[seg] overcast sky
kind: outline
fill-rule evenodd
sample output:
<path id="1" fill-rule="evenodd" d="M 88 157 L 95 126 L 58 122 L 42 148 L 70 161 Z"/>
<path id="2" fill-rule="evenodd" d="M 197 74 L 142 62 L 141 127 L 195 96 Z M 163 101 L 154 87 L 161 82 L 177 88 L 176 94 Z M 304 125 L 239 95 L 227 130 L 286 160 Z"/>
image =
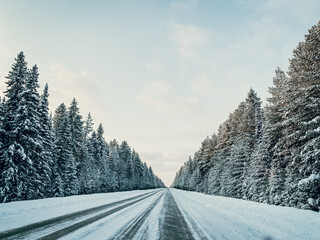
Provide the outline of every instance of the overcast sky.
<path id="1" fill-rule="evenodd" d="M 10 69 L 14 59 L 19 51 L 24 50 L 29 67 L 35 64 L 39 67 L 41 88 L 48 82 L 50 95 L 50 107 L 52 112 L 62 101 L 68 106 L 74 96 L 77 100 L 83 117 L 90 111 L 96 126 L 101 122 L 106 130 L 105 138 L 109 141 L 115 138 L 120 142 L 126 139 L 130 146 L 140 153 L 142 158 L 166 184 L 170 185 L 176 172 L 187 158 L 198 150 L 203 139 L 217 131 L 219 126 L 246 96 L 250 87 L 254 88 L 264 101 L 268 95 L 268 87 L 272 85 L 272 78 L 277 65 L 286 71 L 294 48 L 302 41 L 309 28 L 320 20 L 320 0 L 264 0 L 205 1 L 189 0 L 183 1 L 149 0 L 105 1 L 57 0 L 53 1 L 31 0 L 10 1 L 0 0 L 0 93 L 5 90 L 4 78 Z"/>

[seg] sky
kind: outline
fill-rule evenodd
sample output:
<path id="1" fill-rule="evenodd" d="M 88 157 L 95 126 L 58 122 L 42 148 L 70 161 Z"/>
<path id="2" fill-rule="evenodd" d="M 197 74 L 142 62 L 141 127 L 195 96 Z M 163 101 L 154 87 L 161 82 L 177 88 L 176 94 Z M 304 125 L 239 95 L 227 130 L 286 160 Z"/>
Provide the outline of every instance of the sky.
<path id="1" fill-rule="evenodd" d="M 0 96 L 6 90 L 5 79 L 17 54 L 24 50 L 29 68 L 36 64 L 39 68 L 39 80 L 41 88 L 48 82 L 50 97 L 50 109 L 53 113 L 55 109 L 62 102 L 69 106 L 73 97 L 77 99 L 81 113 L 84 117 L 90 112 L 96 128 L 101 121 L 105 130 L 106 141 L 117 139 L 119 143 L 125 140 L 169 187 L 182 164 L 199 149 L 202 141 L 217 131 L 219 126 L 246 96 L 251 86 L 255 90 L 264 102 L 268 96 L 268 87 L 272 86 L 272 79 L 277 65 L 286 72 L 294 49 L 311 27 L 320 20 L 320 0 L 233 0 L 228 1 L 208 0 L 134 0 L 105 1 L 61 0 L 50 1 L 34 0 L 0 0 Z"/>

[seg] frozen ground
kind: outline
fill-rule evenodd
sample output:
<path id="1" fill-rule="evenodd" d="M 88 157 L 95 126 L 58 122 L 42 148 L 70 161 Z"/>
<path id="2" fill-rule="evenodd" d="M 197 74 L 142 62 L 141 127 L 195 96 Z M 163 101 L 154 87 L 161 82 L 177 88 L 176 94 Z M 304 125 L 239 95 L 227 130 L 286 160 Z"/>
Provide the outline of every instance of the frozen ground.
<path id="1" fill-rule="evenodd" d="M 314 239 L 320 239 L 320 213 L 285 207 L 272 206 L 258 203 L 229 198 L 213 196 L 174 189 L 154 189 L 156 190 L 136 191 L 88 195 L 8 203 L 0 204 L 0 239 L 85 239 L 172 239 L 176 240 L 199 239 Z"/>
<path id="2" fill-rule="evenodd" d="M 292 208 L 276 206 L 230 198 L 216 196 L 212 196 L 194 192 L 190 192 L 173 189 L 171 189 L 172 194 L 179 206 L 188 223 L 192 227 L 196 237 L 197 231 L 203 234 L 209 239 L 267 239 L 295 239 L 299 240 L 310 239 L 320 239 L 320 213 Z"/>
<path id="3" fill-rule="evenodd" d="M 59 198 L 53 198 L 37 200 L 20 201 L 0 204 L 0 232 L 10 229 L 37 222 L 74 212 L 110 203 L 129 198 L 154 191 L 155 190 L 136 190 L 138 191 L 133 191 L 112 193 L 96 194 L 75 196 Z"/>

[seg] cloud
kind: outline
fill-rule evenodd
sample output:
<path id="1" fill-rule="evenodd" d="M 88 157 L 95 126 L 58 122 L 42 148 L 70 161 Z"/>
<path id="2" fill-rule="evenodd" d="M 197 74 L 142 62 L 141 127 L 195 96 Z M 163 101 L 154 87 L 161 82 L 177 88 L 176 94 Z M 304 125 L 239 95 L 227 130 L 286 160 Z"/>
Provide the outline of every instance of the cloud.
<path id="1" fill-rule="evenodd" d="M 92 112 L 94 119 L 104 119 L 106 112 L 110 112 L 110 106 L 105 103 L 102 99 L 103 97 L 100 92 L 99 82 L 95 78 L 95 77 L 86 71 L 82 70 L 77 71 L 73 71 L 58 63 L 49 65 L 48 74 L 44 79 L 48 79 L 50 98 L 50 106 L 52 113 L 57 106 L 63 102 L 64 102 L 68 107 L 74 97 L 78 101 L 80 110 L 85 117 L 88 112 Z M 41 79 L 41 71 L 40 74 L 40 82 L 43 83 Z"/>
<path id="2" fill-rule="evenodd" d="M 175 9 L 189 10 L 195 8 L 197 6 L 198 2 L 197 0 L 179 0 L 177 1 L 173 1 L 175 2 L 171 3 L 171 7 Z"/>
<path id="3" fill-rule="evenodd" d="M 166 114 L 173 115 L 180 115 L 207 114 L 207 112 L 201 107 L 197 98 L 195 97 L 189 97 L 175 96 L 172 85 L 165 81 L 154 81 L 146 84 L 144 89 L 135 99 L 144 106 L 157 111 L 160 111 Z"/>
<path id="4" fill-rule="evenodd" d="M 207 74 L 200 74 L 193 80 L 190 87 L 192 92 L 196 95 L 207 96 L 211 95 L 213 91 L 213 87 L 212 80 Z"/>
<path id="5" fill-rule="evenodd" d="M 181 57 L 185 59 L 196 59 L 200 60 L 200 56 L 198 52 L 199 48 L 209 42 L 209 32 L 206 30 L 195 25 L 190 24 L 186 25 L 175 23 L 171 23 L 170 26 L 171 29 L 170 38 L 171 39 L 178 44 L 178 50 L 177 50 Z"/>
<path id="6" fill-rule="evenodd" d="M 50 73 L 52 81 L 51 85 L 52 90 L 58 99 L 63 99 L 70 94 L 70 90 L 75 93 L 82 98 L 86 98 L 90 96 L 89 94 L 88 83 L 92 82 L 91 75 L 84 71 L 79 71 L 75 72 L 68 69 L 62 65 L 58 63 L 55 64 L 51 64 L 49 68 L 50 68 Z"/>
<path id="7" fill-rule="evenodd" d="M 150 71 L 156 73 L 160 73 L 162 71 L 163 65 L 160 61 L 151 61 L 147 63 L 146 62 L 145 67 Z"/>

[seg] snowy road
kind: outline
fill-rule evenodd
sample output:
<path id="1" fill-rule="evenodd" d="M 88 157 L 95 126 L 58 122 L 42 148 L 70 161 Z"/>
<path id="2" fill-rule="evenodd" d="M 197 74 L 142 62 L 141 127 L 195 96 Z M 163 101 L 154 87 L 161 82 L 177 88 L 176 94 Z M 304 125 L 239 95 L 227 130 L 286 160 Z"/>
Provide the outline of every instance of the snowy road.
<path id="1" fill-rule="evenodd" d="M 157 190 L 134 191 L 128 192 L 100 194 L 54 199 L 48 199 L 0 204 L 0 239 L 132 239 L 172 239 L 176 240 L 201 239 L 268 239 L 319 239 L 320 233 L 320 213 L 285 207 L 280 207 L 222 197 L 211 196 L 198 193 L 171 189 L 155 189 Z"/>

